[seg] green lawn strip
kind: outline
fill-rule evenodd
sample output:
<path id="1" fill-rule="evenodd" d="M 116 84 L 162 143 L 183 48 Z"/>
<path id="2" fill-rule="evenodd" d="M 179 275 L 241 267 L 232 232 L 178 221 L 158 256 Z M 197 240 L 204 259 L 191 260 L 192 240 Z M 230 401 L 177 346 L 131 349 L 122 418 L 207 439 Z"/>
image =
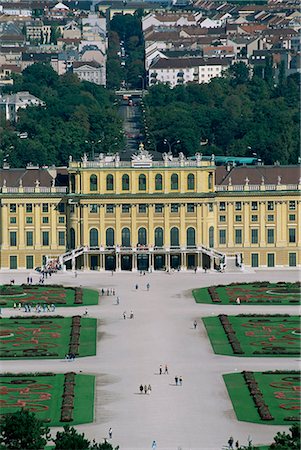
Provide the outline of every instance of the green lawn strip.
<path id="1" fill-rule="evenodd" d="M 286 405 L 288 406 L 292 405 L 296 406 L 297 404 L 300 408 L 300 393 L 298 390 L 294 391 L 293 389 L 288 389 L 285 385 L 282 387 L 274 387 L 269 384 L 277 382 L 283 383 L 283 378 L 290 378 L 289 375 L 277 374 L 270 374 L 259 372 L 254 372 L 254 375 L 260 389 L 269 408 L 270 412 L 275 419 L 275 423 L 279 425 L 281 424 L 284 425 L 292 423 L 284 419 L 285 417 L 294 416 L 300 416 L 300 410 L 295 410 L 285 409 L 279 406 L 282 405 Z M 275 394 L 278 392 L 282 392 L 286 398 L 277 398 Z M 299 388 L 299 382 L 297 381 L 294 383 L 296 388 L 297 389 Z M 295 398 L 295 400 L 288 400 L 291 398 Z"/>
<path id="2" fill-rule="evenodd" d="M 256 328 L 242 326 L 246 324 L 252 323 L 257 320 L 261 327 L 264 326 L 268 327 L 279 326 L 280 324 L 284 324 L 288 321 L 288 327 L 293 327 L 291 326 L 299 327 L 300 320 L 298 316 L 281 316 L 275 317 L 271 316 L 267 317 L 261 316 L 247 316 L 243 317 L 237 316 L 228 316 L 231 323 L 236 333 L 238 339 L 244 352 L 246 357 L 253 356 L 257 357 L 268 356 L 285 357 L 300 356 L 300 339 L 297 337 L 289 342 L 293 343 L 290 345 L 280 340 L 284 333 L 278 334 L 275 332 L 277 340 L 274 345 L 274 347 L 284 347 L 288 351 L 294 351 L 294 353 L 286 354 L 273 354 L 272 350 L 266 350 L 263 353 L 262 349 L 266 346 L 270 344 L 269 338 L 273 335 L 273 331 L 265 336 L 261 329 L 256 330 Z M 246 336 L 246 332 L 255 332 L 254 336 Z M 254 353 L 256 351 L 262 351 L 262 353 L 258 354 Z M 287 335 L 293 336 L 289 331 Z"/>
<path id="3" fill-rule="evenodd" d="M 86 305 L 97 305 L 98 303 L 99 296 L 99 292 L 96 290 L 91 289 L 83 288 L 83 304 Z"/>
<path id="4" fill-rule="evenodd" d="M 93 422 L 94 416 L 94 404 L 95 382 L 95 376 L 89 375 L 83 375 L 77 374 L 75 381 L 75 400 L 74 405 L 72 426 L 77 424 Z"/>
<path id="5" fill-rule="evenodd" d="M 238 420 L 243 421 L 257 423 L 263 423 L 263 421 L 261 420 L 247 386 L 241 373 L 230 374 L 224 374 L 223 377 L 225 383 L 237 418 Z M 272 421 L 267 422 L 270 424 Z"/>
<path id="6" fill-rule="evenodd" d="M 63 424 L 60 422 L 61 406 L 61 400 L 63 392 L 64 374 L 58 374 L 54 376 L 37 376 L 29 374 L 25 376 L 8 377 L 0 376 L 2 390 L 4 386 L 14 390 L 5 395 L 1 393 L 0 397 L 2 401 L 1 408 L 1 414 L 16 412 L 23 406 L 35 412 L 38 418 L 45 421 L 48 426 L 59 426 Z M 32 385 L 32 390 L 28 393 L 20 393 L 19 389 L 30 388 Z M 44 394 L 50 394 L 50 398 L 44 399 L 39 398 Z M 32 380 L 32 384 L 26 383 L 22 383 L 21 380 Z M 10 384 L 10 380 L 14 382 L 18 380 L 18 384 Z M 8 407 L 4 407 L 4 401 L 7 401 Z M 17 404 L 18 401 L 25 402 L 25 405 L 22 403 Z"/>
<path id="7" fill-rule="evenodd" d="M 80 338 L 79 355 L 80 357 L 97 355 L 96 354 L 97 330 L 97 319 L 91 318 L 81 318 Z"/>
<path id="8" fill-rule="evenodd" d="M 288 375 L 273 373 L 269 374 L 260 372 L 254 372 L 255 379 L 271 414 L 274 418 L 274 420 L 265 421 L 261 419 L 242 374 L 240 373 L 225 374 L 223 377 L 225 383 L 235 412 L 238 420 L 249 422 L 273 425 L 289 425 L 293 422 L 284 419 L 287 417 L 299 415 L 299 411 L 281 408 L 280 405 L 284 404 L 293 406 L 300 404 L 300 396 L 299 391 L 289 390 L 284 387 L 274 387 L 270 386 L 271 383 L 282 382 L 284 377 L 290 377 Z M 283 392 L 286 398 L 276 398 L 276 393 Z M 294 386 L 298 387 L 298 382 L 296 381 Z M 289 400 L 293 395 L 295 400 Z"/>
<path id="9" fill-rule="evenodd" d="M 197 304 L 198 303 L 212 303 L 211 298 L 210 296 L 207 288 L 202 288 L 198 289 L 194 289 L 193 288 L 192 293 Z"/>
<path id="10" fill-rule="evenodd" d="M 224 355 L 233 356 L 232 348 L 228 341 L 227 337 L 223 329 L 218 317 L 206 317 L 201 319 L 204 324 L 212 346 L 215 353 Z"/>
<path id="11" fill-rule="evenodd" d="M 270 344 L 269 337 L 273 335 L 273 331 L 265 337 L 261 329 L 264 326 L 268 327 L 283 324 L 288 320 L 287 327 L 299 327 L 299 316 L 280 316 L 274 317 L 270 316 L 265 318 L 264 316 L 227 316 L 233 327 L 234 331 L 244 353 L 243 355 L 235 355 L 246 357 L 261 357 L 265 356 L 272 357 L 292 357 L 300 355 L 300 341 L 298 337 L 294 338 L 292 333 L 288 331 L 288 336 L 293 338 L 289 340 L 290 344 L 281 341 L 281 335 L 278 335 L 279 340 L 274 341 L 273 347 L 268 347 Z M 234 354 L 225 332 L 218 317 L 207 317 L 202 319 L 206 328 L 211 344 L 215 353 L 225 355 L 233 356 Z M 273 348 L 278 346 L 283 347 L 292 353 L 283 354 L 279 353 L 273 353 Z M 263 322 L 258 322 L 260 327 L 257 331 L 256 328 L 242 326 L 243 324 L 254 323 L 258 320 Z M 247 336 L 245 332 L 254 332 L 254 336 Z M 262 352 L 257 355 L 256 351 Z"/>
<path id="12" fill-rule="evenodd" d="M 69 287 L 56 287 L 45 285 L 41 286 L 37 285 L 31 286 L 27 289 L 26 287 L 16 286 L 8 287 L 13 290 L 23 290 L 23 295 L 0 295 L 0 306 L 3 308 L 12 308 L 17 303 L 17 309 L 20 302 L 23 308 L 23 303 L 30 303 L 34 306 L 39 303 L 40 305 L 52 303 L 57 307 L 71 307 L 80 306 L 97 305 L 99 294 L 97 290 L 83 288 L 83 304 L 78 304 L 74 303 L 75 297 L 75 292 L 73 288 Z M 65 298 L 61 297 L 61 293 L 65 295 Z M 44 298 L 47 297 L 48 301 Z"/>
<path id="13" fill-rule="evenodd" d="M 0 342 L 0 359 L 13 359 L 17 358 L 24 359 L 35 359 L 34 355 L 24 356 L 23 350 L 28 349 L 38 349 L 36 358 L 42 359 L 57 358 L 63 358 L 69 352 L 69 348 L 71 325 L 72 318 L 54 318 L 44 316 L 36 319 L 24 318 L 13 319 L 15 318 L 5 319 L 1 319 L 1 328 L 2 338 Z M 43 352 L 54 353 L 54 355 L 44 356 L 39 356 L 40 349 Z M 13 350 L 13 356 L 5 357 L 5 350 Z M 5 333 L 14 333 L 13 337 L 4 338 Z"/>
<path id="14" fill-rule="evenodd" d="M 33 374 L 28 374 L 25 376 L 8 377 L 0 376 L 2 391 L 0 395 L 1 403 L 1 413 L 3 414 L 16 412 L 23 406 L 28 409 L 34 411 L 39 419 L 44 420 L 48 426 L 62 426 L 66 424 L 60 421 L 61 415 L 62 398 L 65 378 L 64 374 L 56 374 L 53 376 L 37 376 Z M 78 374 L 75 378 L 73 420 L 69 425 L 79 425 L 77 424 L 92 422 L 94 417 L 94 403 L 95 377 L 90 375 L 84 375 Z M 4 387 L 13 390 L 5 393 Z M 22 384 L 21 380 L 28 380 L 32 381 L 31 383 L 23 382 Z M 31 390 L 28 392 L 21 392 L 27 388 Z M 4 406 L 6 400 L 8 407 Z M 50 394 L 50 396 L 45 397 L 45 394 Z M 24 403 L 17 403 L 18 401 Z"/>
<path id="15" fill-rule="evenodd" d="M 221 304 L 229 305 L 230 304 L 235 304 L 236 297 L 243 296 L 249 293 L 252 297 L 246 302 L 242 301 L 240 305 L 246 305 L 255 304 L 260 306 L 269 304 L 271 305 L 276 304 L 280 306 L 283 305 L 300 304 L 300 293 L 296 293 L 297 286 L 292 287 L 292 283 L 284 283 L 280 285 L 276 283 L 270 283 L 267 288 L 263 288 L 262 286 L 250 283 L 244 283 L 246 284 L 218 286 L 215 287 L 217 293 L 221 301 Z M 207 288 L 201 288 L 199 289 L 194 289 L 192 292 L 196 302 L 199 303 L 204 303 L 215 304 L 212 300 Z M 280 289 L 285 290 L 285 295 L 281 293 L 272 293 L 267 292 L 274 289 Z M 261 302 L 257 302 L 257 297 L 263 295 L 268 295 L 270 297 Z M 233 295 L 229 295 L 229 290 L 237 291 Z M 265 289 L 262 291 L 259 289 Z"/>

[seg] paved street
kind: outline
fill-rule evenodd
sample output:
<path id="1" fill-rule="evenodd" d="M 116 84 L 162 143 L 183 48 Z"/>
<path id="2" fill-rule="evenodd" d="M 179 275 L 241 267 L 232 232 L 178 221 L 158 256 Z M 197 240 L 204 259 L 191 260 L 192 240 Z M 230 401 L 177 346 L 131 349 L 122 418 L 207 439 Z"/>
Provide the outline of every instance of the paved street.
<path id="1" fill-rule="evenodd" d="M 89 316 L 99 318 L 97 356 L 79 359 L 72 363 L 58 360 L 26 361 L 1 361 L 1 372 L 46 371 L 63 372 L 74 370 L 96 375 L 96 394 L 95 423 L 76 427 L 91 439 L 101 441 L 108 436 L 109 426 L 113 429 L 112 444 L 119 444 L 121 450 L 142 450 L 151 448 L 152 441 L 156 440 L 158 450 L 222 449 L 231 434 L 242 444 L 246 444 L 249 435 L 255 444 L 270 442 L 277 431 L 289 429 L 285 427 L 252 424 L 237 421 L 221 375 L 225 373 L 244 370 L 299 369 L 299 361 L 292 358 L 239 358 L 214 355 L 200 318 L 204 316 L 216 315 L 222 312 L 229 314 L 241 312 L 278 313 L 298 313 L 298 306 L 239 306 L 197 305 L 191 295 L 191 288 L 241 281 L 267 280 L 280 281 L 294 281 L 299 279 L 299 271 L 293 270 L 275 270 L 239 273 L 176 273 L 170 275 L 166 273 L 154 273 L 141 276 L 137 273 L 102 274 L 89 272 L 79 273 L 76 279 L 72 273 L 58 274 L 48 279 L 47 283 L 62 283 L 66 285 L 79 285 L 100 288 L 114 287 L 120 299 L 120 305 L 116 305 L 116 297 L 101 297 L 99 306 L 88 307 Z M 29 271 L 19 272 L 0 272 L 0 282 L 5 283 L 14 277 L 16 284 L 25 282 Z M 60 308 L 56 311 L 65 315 L 84 312 L 85 307 L 75 308 Z M 140 383 L 152 385 L 151 395 L 139 394 Z M 168 364 L 169 375 L 159 375 L 159 364 Z M 183 376 L 183 386 L 175 386 L 174 376 Z M 129 314 L 132 309 L 135 319 L 122 319 L 123 310 Z M 13 310 L 2 310 L 4 318 L 13 314 Z M 193 319 L 199 320 L 197 330 L 193 329 Z M 39 274 L 34 274 L 34 282 L 38 282 Z M 150 283 L 150 291 L 146 289 L 146 283 Z M 136 282 L 140 289 L 134 290 Z"/>

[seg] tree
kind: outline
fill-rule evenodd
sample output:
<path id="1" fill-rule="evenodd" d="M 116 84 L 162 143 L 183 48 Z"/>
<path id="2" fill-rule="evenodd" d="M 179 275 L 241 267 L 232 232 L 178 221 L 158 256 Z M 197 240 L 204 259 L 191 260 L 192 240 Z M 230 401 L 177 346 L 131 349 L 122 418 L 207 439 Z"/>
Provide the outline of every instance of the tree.
<path id="1" fill-rule="evenodd" d="M 290 433 L 286 433 L 284 432 L 282 433 L 278 432 L 274 438 L 274 442 L 268 447 L 272 450 L 299 450 L 300 448 L 300 424 L 293 424 L 289 429 Z"/>
<path id="2" fill-rule="evenodd" d="M 45 447 L 50 438 L 49 429 L 46 425 L 32 413 L 27 410 L 22 409 L 22 410 L 12 413 L 4 415 L 0 423 L 0 444 L 4 446 L 6 450 L 39 450 Z"/>
<path id="3" fill-rule="evenodd" d="M 232 84 L 234 85 L 246 83 L 249 79 L 250 75 L 250 71 L 248 67 L 244 62 L 240 61 L 231 65 L 227 72 L 227 74 L 230 78 L 232 80 Z"/>
<path id="4" fill-rule="evenodd" d="M 112 445 L 106 441 L 106 439 L 104 443 L 97 443 L 94 439 L 92 443 L 87 439 L 85 437 L 84 433 L 82 434 L 78 433 L 76 429 L 67 425 L 66 425 L 63 432 L 57 432 L 56 438 L 54 440 L 55 446 L 54 450 L 74 450 L 72 449 L 81 450 L 119 450 L 119 445 L 114 449 Z"/>

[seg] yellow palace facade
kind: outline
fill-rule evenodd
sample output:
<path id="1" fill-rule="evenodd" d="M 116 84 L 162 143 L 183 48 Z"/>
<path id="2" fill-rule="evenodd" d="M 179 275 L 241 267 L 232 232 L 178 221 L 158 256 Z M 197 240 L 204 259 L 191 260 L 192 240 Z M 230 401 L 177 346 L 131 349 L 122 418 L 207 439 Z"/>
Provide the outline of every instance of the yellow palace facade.
<path id="1" fill-rule="evenodd" d="M 300 220 L 301 216 L 300 193 L 301 189 L 300 166 L 249 166 L 227 167 L 215 165 L 214 157 L 205 160 L 200 154 L 188 159 L 181 153 L 177 158 L 164 153 L 161 161 L 155 161 L 147 151 L 141 148 L 129 161 L 122 161 L 118 154 L 108 156 L 102 155 L 91 161 L 85 155 L 80 162 L 70 160 L 67 168 L 36 168 L 16 169 L 4 168 L 0 170 L 0 269 L 30 269 L 55 262 L 63 268 L 71 269 L 133 271 L 208 269 L 239 270 L 245 267 L 300 267 L 301 249 Z"/>

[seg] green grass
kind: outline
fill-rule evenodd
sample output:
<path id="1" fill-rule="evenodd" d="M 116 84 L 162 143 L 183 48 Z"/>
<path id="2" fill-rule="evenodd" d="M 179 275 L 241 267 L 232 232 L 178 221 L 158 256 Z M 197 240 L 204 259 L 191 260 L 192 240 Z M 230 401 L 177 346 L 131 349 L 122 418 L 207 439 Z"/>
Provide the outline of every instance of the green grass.
<path id="1" fill-rule="evenodd" d="M 34 358 L 44 359 L 63 358 L 69 352 L 69 348 L 72 318 L 56 318 L 42 316 L 38 318 L 1 319 L 1 324 L 0 359 L 13 359 L 17 358 L 24 359 L 30 359 Z M 79 357 L 95 355 L 96 351 L 97 325 L 97 320 L 92 318 L 81 318 Z M 34 350 L 35 354 L 31 353 L 27 356 L 26 350 Z"/>
<path id="2" fill-rule="evenodd" d="M 60 422 L 61 406 L 64 382 L 64 374 L 57 374 L 53 376 L 37 376 L 33 374 L 29 374 L 25 376 L 0 376 L 1 384 L 0 398 L 1 402 L 1 414 L 16 412 L 22 406 L 36 413 L 37 417 L 46 421 L 48 426 L 61 426 L 67 423 Z M 93 422 L 95 377 L 90 375 L 76 375 L 75 382 L 75 398 L 73 414 L 73 421 L 69 424 L 74 425 Z"/>
<path id="3" fill-rule="evenodd" d="M 238 339 L 244 354 L 239 356 L 284 356 L 300 356 L 300 336 L 292 332 L 299 329 L 299 316 L 271 316 L 267 317 L 263 316 L 227 316 L 230 322 Z M 232 348 L 218 317 L 208 317 L 203 319 L 211 344 L 215 353 L 225 355 L 234 355 Z M 284 352 L 280 353 L 275 352 L 277 347 L 282 348 Z"/>
<path id="4" fill-rule="evenodd" d="M 37 304 L 43 305 L 44 304 L 49 304 L 53 303 L 56 307 L 62 306 L 67 307 L 97 305 L 99 296 L 98 291 L 86 288 L 82 288 L 83 294 L 82 304 L 78 304 L 74 303 L 75 299 L 75 292 L 73 288 L 69 287 L 56 287 L 44 285 L 45 286 L 35 285 L 29 286 L 9 286 L 10 290 L 18 292 L 22 289 L 23 294 L 9 295 L 0 295 L 0 306 L 4 308 L 8 307 L 13 308 L 15 303 L 18 309 L 20 303 L 22 308 L 24 304 L 32 304 L 33 308 Z"/>
<path id="5" fill-rule="evenodd" d="M 297 283 L 283 283 L 279 284 L 273 283 L 269 283 L 268 286 L 263 286 L 258 283 L 244 283 L 221 286 L 213 286 L 221 302 L 222 303 L 213 302 L 207 288 L 194 289 L 192 292 L 196 302 L 200 303 L 223 304 L 227 305 L 234 304 L 238 296 L 241 301 L 241 305 L 249 304 L 264 305 L 271 305 L 275 304 L 280 305 L 285 305 L 300 304 L 301 292 L 300 288 Z"/>
<path id="6" fill-rule="evenodd" d="M 248 388 L 241 373 L 229 374 L 222 375 L 224 380 L 238 420 L 249 422 L 273 425 L 289 425 L 294 423 L 284 419 L 290 416 L 299 416 L 300 412 L 300 392 L 298 390 L 300 379 L 300 374 L 292 373 L 291 377 L 287 374 L 254 372 L 254 376 L 263 395 L 264 400 L 268 407 L 271 414 L 274 418 L 274 420 L 265 421 L 261 419 L 254 402 L 251 396 Z M 294 376 L 296 379 L 290 386 L 286 380 Z M 288 408 L 297 406 L 299 409 L 285 409 L 279 406 L 284 404 Z M 278 383 L 273 387 L 270 383 Z M 281 398 L 282 394 L 286 397 Z"/>

